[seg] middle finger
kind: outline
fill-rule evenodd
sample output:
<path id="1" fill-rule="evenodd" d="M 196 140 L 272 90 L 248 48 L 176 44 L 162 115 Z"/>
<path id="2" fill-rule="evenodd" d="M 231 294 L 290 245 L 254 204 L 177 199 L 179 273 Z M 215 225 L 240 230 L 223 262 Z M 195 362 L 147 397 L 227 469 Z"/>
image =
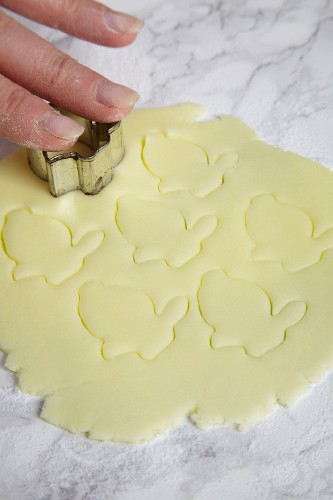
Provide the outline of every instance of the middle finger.
<path id="1" fill-rule="evenodd" d="M 0 73 L 35 94 L 75 113 L 90 119 L 103 122 L 119 120 L 131 111 L 138 98 L 138 94 L 127 87 L 111 82 L 97 73 L 80 64 L 69 56 L 65 54 L 5 14 L 0 10 Z"/>

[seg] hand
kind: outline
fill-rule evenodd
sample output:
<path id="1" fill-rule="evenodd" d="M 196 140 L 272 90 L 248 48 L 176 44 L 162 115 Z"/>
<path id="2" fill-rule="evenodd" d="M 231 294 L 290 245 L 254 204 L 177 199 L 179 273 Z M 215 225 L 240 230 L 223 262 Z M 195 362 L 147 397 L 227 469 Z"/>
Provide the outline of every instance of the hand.
<path id="1" fill-rule="evenodd" d="M 31 148 L 53 151 L 65 149 L 72 146 L 83 131 L 83 127 L 75 121 L 68 118 L 55 111 L 44 99 L 83 117 L 102 122 L 118 121 L 131 111 L 139 96 L 136 92 L 124 86 L 112 82 L 95 72 L 82 65 L 41 38 L 20 24 L 0 10 L 0 134 L 12 141 Z M 71 35 L 98 44 L 113 47 L 120 47 L 132 43 L 143 24 L 138 18 L 114 11 L 101 4 L 91 0 L 0 0 L 0 5 L 36 21 L 61 30 Z"/>

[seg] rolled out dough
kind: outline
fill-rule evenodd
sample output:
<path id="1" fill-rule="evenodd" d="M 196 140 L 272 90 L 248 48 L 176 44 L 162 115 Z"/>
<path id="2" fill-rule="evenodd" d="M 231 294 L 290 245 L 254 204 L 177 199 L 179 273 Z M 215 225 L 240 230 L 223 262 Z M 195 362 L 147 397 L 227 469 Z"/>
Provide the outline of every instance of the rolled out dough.
<path id="1" fill-rule="evenodd" d="M 249 425 L 273 410 L 277 403 L 289 406 L 333 365 L 333 174 L 322 166 L 262 143 L 253 131 L 233 116 L 199 122 L 204 110 L 200 106 L 185 104 L 168 108 L 136 111 L 123 122 L 127 156 L 115 170 L 114 179 L 98 196 L 88 197 L 77 191 L 54 200 L 45 183 L 30 172 L 23 149 L 4 159 L 0 165 L 0 209 L 1 231 L 0 268 L 0 347 L 7 355 L 7 366 L 18 373 L 20 390 L 46 398 L 41 416 L 57 426 L 101 440 L 143 442 L 180 423 L 187 416 L 200 427 L 223 424 Z"/>

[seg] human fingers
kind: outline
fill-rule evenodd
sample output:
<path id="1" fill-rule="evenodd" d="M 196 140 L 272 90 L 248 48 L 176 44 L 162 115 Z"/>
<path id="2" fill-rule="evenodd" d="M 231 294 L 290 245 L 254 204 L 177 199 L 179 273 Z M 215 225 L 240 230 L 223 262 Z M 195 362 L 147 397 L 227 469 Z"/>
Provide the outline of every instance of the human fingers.
<path id="1" fill-rule="evenodd" d="M 0 5 L 12 11 L 51 27 L 56 28 L 76 37 L 93 42 L 100 45 L 119 47 L 131 44 L 144 23 L 136 17 L 112 10 L 106 6 L 92 0 L 44 0 L 40 1 L 32 0 L 0 0 Z"/>
<path id="2" fill-rule="evenodd" d="M 117 121 L 130 112 L 138 98 L 138 94 L 129 88 L 112 82 L 93 71 L 82 65 L 18 23 L 0 11 L 0 73 L 30 92 L 74 113 L 92 120 L 103 122 Z"/>
<path id="3" fill-rule="evenodd" d="M 0 134 L 10 140 L 17 143 L 30 148 L 52 151 L 67 149 L 73 145 L 84 130 L 83 126 L 71 119 L 62 115 L 56 111 L 43 100 L 31 94 L 30 92 L 0 75 Z"/>

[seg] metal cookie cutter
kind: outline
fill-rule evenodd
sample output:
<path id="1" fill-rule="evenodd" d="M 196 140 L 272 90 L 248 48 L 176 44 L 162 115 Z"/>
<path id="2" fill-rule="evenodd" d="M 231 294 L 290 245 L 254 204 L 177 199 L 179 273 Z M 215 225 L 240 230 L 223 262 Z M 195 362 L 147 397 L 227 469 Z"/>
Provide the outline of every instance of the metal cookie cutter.
<path id="1" fill-rule="evenodd" d="M 114 167 L 123 159 L 125 151 L 123 142 L 121 122 L 109 123 L 100 123 L 83 118 L 66 111 L 58 109 L 65 115 L 81 123 L 85 130 L 79 141 L 93 150 L 88 156 L 84 156 L 75 151 L 75 144 L 72 151 L 49 152 L 38 150 L 27 149 L 29 165 L 38 176 L 49 183 L 49 188 L 52 195 L 58 197 L 68 192 L 80 189 L 83 193 L 92 195 L 97 193 L 111 181 Z"/>

